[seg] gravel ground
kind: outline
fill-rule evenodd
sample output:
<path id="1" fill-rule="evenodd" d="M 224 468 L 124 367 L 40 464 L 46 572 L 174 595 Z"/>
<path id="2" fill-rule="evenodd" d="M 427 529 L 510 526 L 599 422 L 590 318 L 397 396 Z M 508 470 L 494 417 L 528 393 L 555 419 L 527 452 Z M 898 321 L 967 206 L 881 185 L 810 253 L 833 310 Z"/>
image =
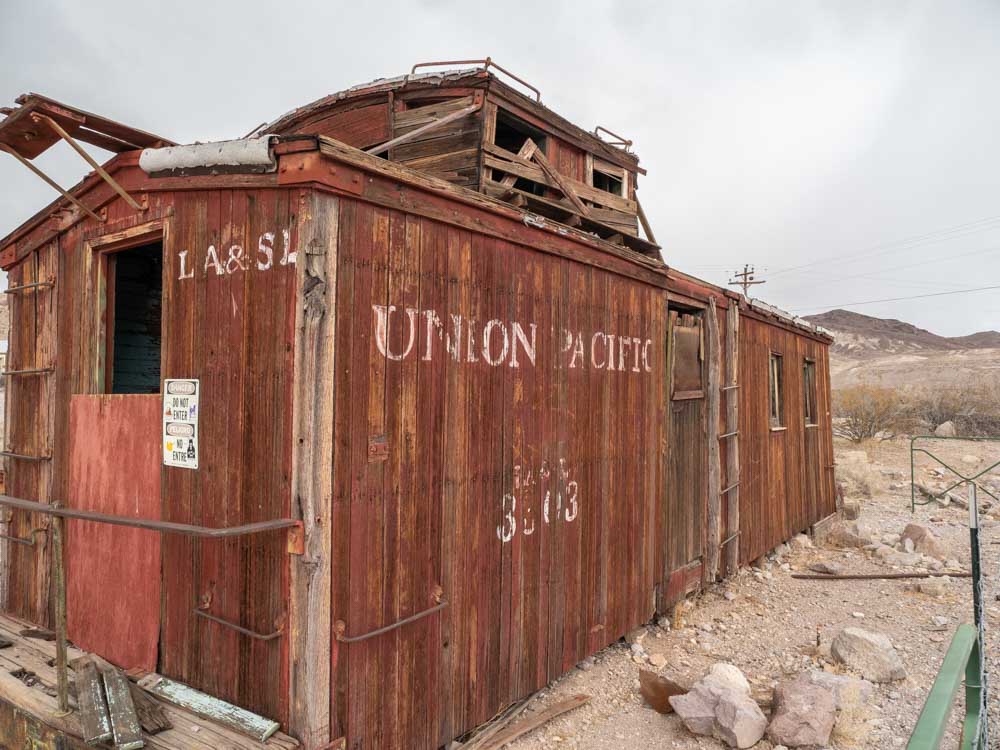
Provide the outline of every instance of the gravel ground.
<path id="1" fill-rule="evenodd" d="M 694 598 L 673 613 L 671 622 L 651 623 L 642 644 L 650 660 L 666 659 L 658 672 L 686 685 L 699 680 L 716 661 L 736 664 L 752 683 L 755 697 L 767 695 L 775 683 L 809 668 L 843 671 L 824 657 L 824 646 L 845 626 L 858 626 L 888 634 L 901 655 L 908 673 L 906 680 L 878 685 L 867 716 L 860 720 L 853 737 L 841 740 L 833 747 L 892 748 L 905 745 L 957 624 L 972 621 L 971 588 L 967 579 L 948 579 L 940 597 L 912 590 L 912 580 L 822 581 L 792 579 L 791 574 L 819 561 L 834 562 L 850 573 L 913 572 L 886 565 L 865 550 L 819 547 L 793 551 L 752 568 Z M 507 746 L 512 750 L 534 750 L 557 747 L 583 750 L 665 748 L 723 748 L 717 740 L 690 735 L 676 716 L 662 716 L 645 705 L 639 693 L 638 669 L 654 669 L 644 658 L 633 657 L 628 644 L 620 641 L 594 656 L 536 696 L 525 716 L 579 693 L 591 695 L 590 703 L 549 723 Z M 837 443 L 838 476 L 847 488 L 847 498 L 862 500 L 862 521 L 876 529 L 876 536 L 901 532 L 908 522 L 929 526 L 952 558 L 966 571 L 970 562 L 967 511 L 955 507 L 926 506 L 909 513 L 909 441 L 898 439 L 863 448 Z M 1000 522 L 989 514 L 982 519 L 986 608 L 992 646 L 986 650 L 996 685 L 1000 687 L 1000 604 L 996 600 L 997 569 L 1000 558 Z M 949 463 L 966 471 L 1000 459 L 1000 444 L 938 443 L 934 446 Z M 918 460 L 918 481 L 932 480 L 930 459 Z M 934 616 L 948 617 L 948 626 L 934 625 Z M 962 697 L 949 733 L 954 737 Z M 995 470 L 991 479 L 1000 491 L 1000 471 Z M 754 746 L 762 750 L 772 747 L 766 739 Z"/>

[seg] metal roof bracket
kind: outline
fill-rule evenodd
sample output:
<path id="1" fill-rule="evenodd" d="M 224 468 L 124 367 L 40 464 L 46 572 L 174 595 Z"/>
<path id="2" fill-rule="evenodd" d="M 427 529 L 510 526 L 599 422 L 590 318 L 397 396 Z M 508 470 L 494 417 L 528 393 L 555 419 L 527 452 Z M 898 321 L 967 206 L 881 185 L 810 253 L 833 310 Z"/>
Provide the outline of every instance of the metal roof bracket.
<path id="1" fill-rule="evenodd" d="M 134 209 L 138 211 L 145 211 L 149 207 L 139 203 L 91 157 L 61 125 L 52 118 L 47 115 L 36 112 L 31 115 L 31 119 L 37 123 L 44 123 L 73 148 L 111 188 Z M 86 210 L 93 216 L 93 212 Z"/>

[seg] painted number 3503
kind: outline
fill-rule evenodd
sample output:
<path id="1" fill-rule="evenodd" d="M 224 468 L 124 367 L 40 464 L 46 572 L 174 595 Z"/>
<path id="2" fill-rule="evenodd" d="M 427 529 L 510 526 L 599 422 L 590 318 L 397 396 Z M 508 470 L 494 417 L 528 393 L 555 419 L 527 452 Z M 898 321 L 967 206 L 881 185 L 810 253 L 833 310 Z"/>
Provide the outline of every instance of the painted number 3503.
<path id="1" fill-rule="evenodd" d="M 560 458 L 554 470 L 546 459 L 537 469 L 532 467 L 517 465 L 514 472 L 514 492 L 505 494 L 502 499 L 503 520 L 496 528 L 497 535 L 502 543 L 509 543 L 519 531 L 527 537 L 535 533 L 537 513 L 531 502 L 536 499 L 541 503 L 541 519 L 544 524 L 574 521 L 579 512 L 578 481 L 571 479 L 571 471 L 565 459 Z M 550 482 L 554 477 L 556 486 L 553 492 Z"/>

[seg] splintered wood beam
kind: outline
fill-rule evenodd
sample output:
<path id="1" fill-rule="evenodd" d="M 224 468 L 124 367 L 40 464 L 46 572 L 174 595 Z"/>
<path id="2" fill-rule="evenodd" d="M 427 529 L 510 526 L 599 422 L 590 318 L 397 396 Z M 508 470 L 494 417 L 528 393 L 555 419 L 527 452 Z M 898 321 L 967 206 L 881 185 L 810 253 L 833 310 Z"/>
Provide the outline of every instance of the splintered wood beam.
<path id="1" fill-rule="evenodd" d="M 46 115 L 38 113 L 31 116 L 34 121 L 45 123 L 74 149 L 115 191 L 124 200 L 137 211 L 144 211 L 143 207 L 122 188 L 120 184 L 109 175 L 55 120 Z"/>
<path id="2" fill-rule="evenodd" d="M 637 214 L 642 227 L 648 241 L 656 245 L 656 240 L 644 211 L 637 195 L 634 199 L 637 207 Z"/>
<path id="3" fill-rule="evenodd" d="M 564 179 L 560 173 L 553 168 L 541 150 L 536 148 L 532 155 L 532 159 L 537 163 L 549 178 L 557 185 L 559 190 L 572 202 L 581 215 L 588 216 L 589 212 L 587 207 L 582 201 L 571 185 Z"/>
<path id="4" fill-rule="evenodd" d="M 87 744 L 94 744 L 111 739 L 113 735 L 110 718 L 102 687 L 100 676 L 94 662 L 88 658 L 77 664 L 75 682 L 77 697 L 77 707 L 84 740 Z"/>
<path id="5" fill-rule="evenodd" d="M 50 178 L 41 170 L 14 150 L 4 144 L 0 143 L 0 150 L 12 155 L 26 167 L 73 204 L 82 211 L 97 221 L 103 223 L 101 217 L 82 203 L 75 197 Z"/>
<path id="6" fill-rule="evenodd" d="M 366 150 L 368 154 L 376 155 L 395 147 L 411 141 L 428 132 L 432 131 L 466 116 L 480 109 L 481 104 L 473 104 L 429 123 L 409 132 Z"/>
<path id="7" fill-rule="evenodd" d="M 120 670 L 110 669 L 103 673 L 104 684 L 113 733 L 115 746 L 119 750 L 138 750 L 144 746 L 139 719 L 132 698 L 128 680 Z"/>
<path id="8" fill-rule="evenodd" d="M 517 156 L 526 160 L 530 160 L 538 148 L 531 138 L 528 138 L 518 151 Z M 500 184 L 511 188 L 515 183 L 517 179 L 517 175 L 513 174 L 508 174 L 500 180 Z"/>

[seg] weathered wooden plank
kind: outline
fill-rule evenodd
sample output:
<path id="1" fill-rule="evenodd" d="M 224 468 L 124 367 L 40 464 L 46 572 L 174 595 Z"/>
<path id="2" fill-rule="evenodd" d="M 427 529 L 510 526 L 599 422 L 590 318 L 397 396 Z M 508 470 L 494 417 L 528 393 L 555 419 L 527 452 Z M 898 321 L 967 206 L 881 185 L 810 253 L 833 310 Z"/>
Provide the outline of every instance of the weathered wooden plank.
<path id="1" fill-rule="evenodd" d="M 103 671 L 103 679 L 114 738 L 115 747 L 121 750 L 137 750 L 145 746 L 140 725 L 127 679 L 122 672 L 116 669 Z"/>
<path id="2" fill-rule="evenodd" d="M 173 725 L 168 717 L 163 705 L 138 685 L 129 681 L 129 688 L 138 719 L 143 731 L 149 734 L 154 734 L 171 729 Z"/>
<path id="3" fill-rule="evenodd" d="M 279 729 L 278 723 L 255 714 L 159 675 L 151 675 L 138 681 L 140 686 L 160 698 L 261 742 L 265 742 L 269 738 Z"/>
<path id="4" fill-rule="evenodd" d="M 298 280 L 297 284 L 294 416 L 296 436 L 293 453 L 293 512 L 303 523 L 305 553 L 292 559 L 290 611 L 290 656 L 292 667 L 290 727 L 309 748 L 330 742 L 330 708 L 331 680 L 329 659 L 316 657 L 330 653 L 332 624 L 330 610 L 331 585 L 334 407 L 334 386 L 335 338 L 339 201 L 311 190 L 300 197 Z"/>
<path id="5" fill-rule="evenodd" d="M 94 663 L 88 659 L 77 665 L 75 672 L 75 683 L 80 726 L 84 741 L 88 743 L 98 743 L 111 739 L 113 734 L 108 705 L 105 698 L 101 677 Z"/>

